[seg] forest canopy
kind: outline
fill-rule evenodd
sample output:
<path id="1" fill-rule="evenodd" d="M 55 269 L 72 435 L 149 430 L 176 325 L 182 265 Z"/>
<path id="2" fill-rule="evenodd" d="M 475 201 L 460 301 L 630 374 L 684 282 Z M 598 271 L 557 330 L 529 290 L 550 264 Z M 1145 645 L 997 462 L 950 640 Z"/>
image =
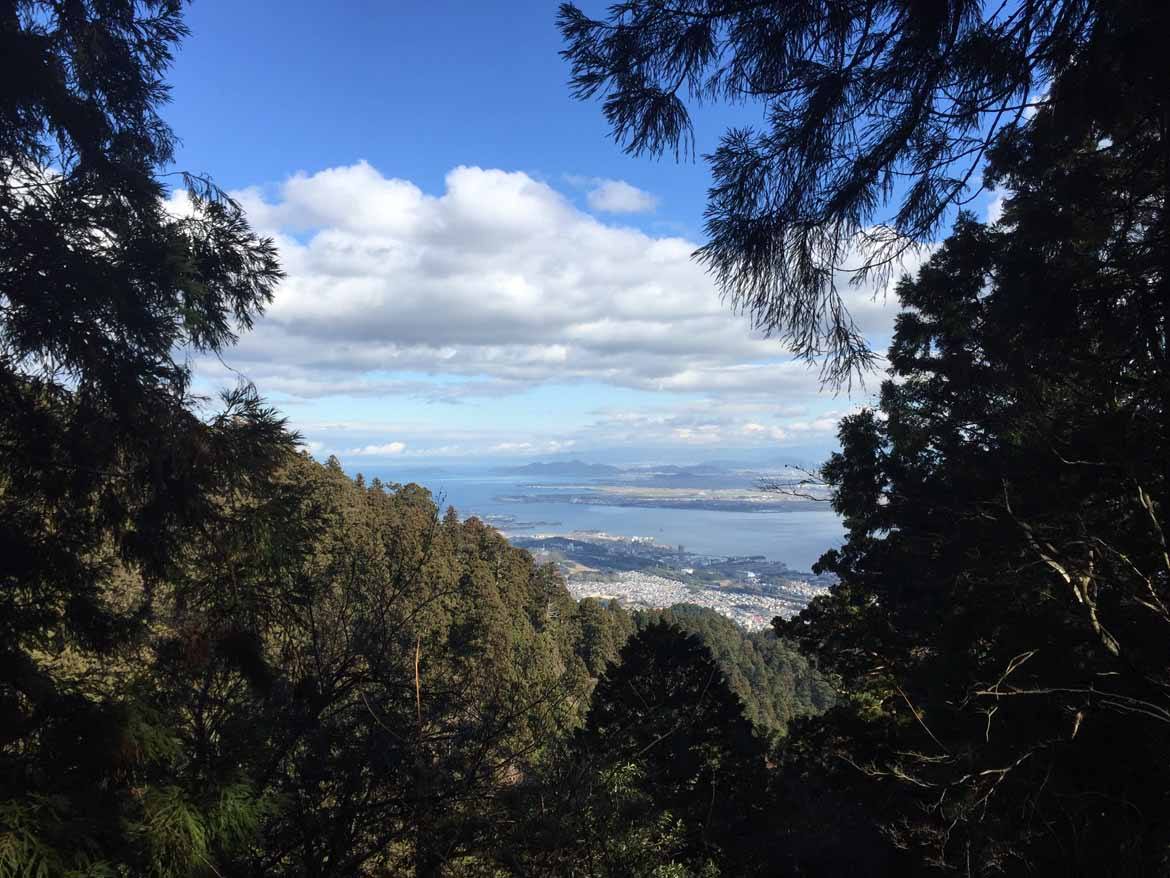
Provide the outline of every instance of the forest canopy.
<path id="1" fill-rule="evenodd" d="M 692 605 L 631 614 L 614 602 L 573 601 L 561 577 L 479 520 L 440 508 L 425 487 L 348 477 L 338 460 L 314 461 L 279 412 L 245 381 L 213 403 L 193 392 L 188 352 L 224 353 L 261 318 L 283 276 L 276 247 L 210 179 L 173 172 L 176 137 L 161 117 L 168 67 L 187 30 L 178 0 L 18 1 L 0 11 L 0 612 L 0 876 L 562 876 L 673 878 L 754 875 L 1165 875 L 1170 864 L 1170 557 L 1167 546 L 1170 277 L 1170 68 L 1161 57 L 1170 7 L 1154 0 L 920 4 L 891 0 L 780 3 L 628 0 L 598 21 L 565 4 L 559 18 L 576 96 L 602 96 L 615 136 L 636 154 L 688 147 L 688 100 L 762 101 L 764 129 L 729 132 L 715 156 L 705 260 L 730 298 L 799 355 L 825 358 L 833 381 L 868 360 L 832 279 L 858 234 L 871 240 L 871 271 L 905 244 L 937 243 L 923 267 L 895 285 L 901 308 L 876 404 L 840 420 L 838 449 L 819 470 L 847 536 L 816 565 L 838 583 L 800 614 L 752 635 Z M 977 176 L 1004 194 L 1002 215 L 989 222 L 960 207 Z M 191 209 L 176 217 L 166 204 L 179 191 Z"/>

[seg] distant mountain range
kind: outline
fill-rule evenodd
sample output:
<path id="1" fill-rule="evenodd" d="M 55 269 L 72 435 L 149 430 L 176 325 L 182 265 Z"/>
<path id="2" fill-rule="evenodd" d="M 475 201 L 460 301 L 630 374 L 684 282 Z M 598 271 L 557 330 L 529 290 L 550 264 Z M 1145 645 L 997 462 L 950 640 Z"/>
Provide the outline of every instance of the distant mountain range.
<path id="1" fill-rule="evenodd" d="M 536 462 L 521 466 L 496 469 L 500 474 L 533 476 L 600 478 L 621 475 L 624 471 L 618 467 L 601 464 L 590 464 L 577 460 L 542 463 Z"/>
<path id="2" fill-rule="evenodd" d="M 536 479 L 544 478 L 579 479 L 600 482 L 643 485 L 649 487 L 707 489 L 756 486 L 762 478 L 783 479 L 792 475 L 781 469 L 758 468 L 729 461 L 711 461 L 688 465 L 648 464 L 621 466 L 585 462 L 577 459 L 564 461 L 535 462 L 524 465 L 497 468 L 492 471 L 498 474 Z"/>
<path id="3" fill-rule="evenodd" d="M 646 465 L 628 468 L 626 472 L 630 474 L 642 475 L 685 476 L 705 476 L 722 475 L 735 468 L 714 464 L 702 463 L 694 465 L 683 466 L 673 465 Z"/>

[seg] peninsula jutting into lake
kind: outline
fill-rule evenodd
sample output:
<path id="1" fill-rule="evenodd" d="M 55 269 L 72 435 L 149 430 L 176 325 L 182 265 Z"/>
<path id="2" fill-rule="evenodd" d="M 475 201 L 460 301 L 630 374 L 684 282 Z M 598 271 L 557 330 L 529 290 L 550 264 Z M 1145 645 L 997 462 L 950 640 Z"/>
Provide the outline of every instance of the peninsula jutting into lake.
<path id="1" fill-rule="evenodd" d="M 530 536 L 512 537 L 513 544 L 529 549 L 538 561 L 553 561 L 563 573 L 573 596 L 613 599 L 632 609 L 664 608 L 677 604 L 693 604 L 715 610 L 750 630 L 766 628 L 776 616 L 789 617 L 801 611 L 812 597 L 825 592 L 836 580 L 832 575 L 817 575 L 790 570 L 786 564 L 763 557 L 723 557 L 699 555 L 686 551 L 685 547 L 663 544 L 649 538 L 616 537 L 602 532 L 585 533 L 577 532 L 562 536 Z"/>

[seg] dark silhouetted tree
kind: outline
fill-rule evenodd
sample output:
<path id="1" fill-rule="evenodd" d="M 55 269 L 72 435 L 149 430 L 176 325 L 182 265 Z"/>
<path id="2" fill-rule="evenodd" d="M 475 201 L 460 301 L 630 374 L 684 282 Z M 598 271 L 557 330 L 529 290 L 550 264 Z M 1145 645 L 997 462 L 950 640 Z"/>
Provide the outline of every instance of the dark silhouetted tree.
<path id="1" fill-rule="evenodd" d="M 697 253 L 732 303 L 802 356 L 827 355 L 825 377 L 839 383 L 871 358 L 837 285 L 846 277 L 885 276 L 910 245 L 931 242 L 957 208 L 975 196 L 985 155 L 997 133 L 1052 100 L 1073 63 L 1091 65 L 1098 77 L 1131 76 L 1160 59 L 1156 35 L 1165 35 L 1165 4 L 1159 0 L 1049 0 L 1002 4 L 957 0 L 926 4 L 901 0 L 847 0 L 836 2 L 729 0 L 628 0 L 610 6 L 606 19 L 592 19 L 572 3 L 562 3 L 558 20 L 571 66 L 573 94 L 582 100 L 600 96 L 615 139 L 631 154 L 693 151 L 691 107 L 714 101 L 752 105 L 763 118 L 760 128 L 731 128 L 708 159 L 714 176 L 706 211 L 708 240 Z M 1165 73 L 1145 87 L 1166 90 Z"/>
<path id="2" fill-rule="evenodd" d="M 206 180 L 176 175 L 177 197 L 164 182 L 175 140 L 159 113 L 171 51 L 185 32 L 178 0 L 87 2 L 17 2 L 0 8 L 0 446 L 0 833 L 0 869 L 35 874 L 184 874 L 204 863 L 215 845 L 238 843 L 259 815 L 239 786 L 181 788 L 169 773 L 182 748 L 127 675 L 193 532 L 215 519 L 217 499 L 264 482 L 294 444 L 279 418 L 246 386 L 229 393 L 218 413 L 192 397 L 187 356 L 221 352 L 269 303 L 280 273 L 273 244 L 252 234 L 238 206 Z"/>
<path id="3" fill-rule="evenodd" d="M 889 354 L 893 377 L 882 389 L 881 410 L 846 418 L 840 428 L 841 451 L 823 468 L 848 527 L 848 541 L 821 561 L 842 583 L 779 631 L 819 654 L 847 682 L 849 708 L 813 723 L 822 742 L 867 779 L 874 812 L 894 838 L 932 862 L 975 872 L 1162 875 L 1170 864 L 1170 780 L 1163 755 L 1170 747 L 1170 577 L 1165 530 L 1170 505 L 1167 360 L 1170 319 L 1170 167 L 1165 159 L 1170 90 L 1162 86 L 1170 70 L 1139 47 L 1123 59 L 1116 44 L 1100 56 L 1088 52 L 1060 76 L 1048 106 L 1031 123 L 1003 131 L 990 154 L 989 182 L 1010 191 L 1001 223 L 986 225 L 965 214 L 927 266 L 897 289 L 904 306 Z"/>
<path id="4" fill-rule="evenodd" d="M 679 604 L 663 610 L 641 611 L 634 618 L 640 628 L 663 622 L 677 627 L 699 638 L 718 664 L 728 687 L 742 702 L 745 714 L 756 726 L 759 733 L 766 736 L 778 736 L 783 734 L 789 722 L 800 716 L 822 712 L 834 702 L 834 691 L 830 684 L 793 645 L 777 638 L 771 630 L 747 632 L 727 617 L 711 609 L 695 605 Z"/>
<path id="5" fill-rule="evenodd" d="M 670 625 L 653 622 L 633 635 L 621 650 L 620 662 L 610 665 L 595 689 L 585 727 L 529 789 L 519 791 L 519 807 L 526 816 L 519 824 L 512 867 L 524 874 L 618 876 L 750 874 L 765 864 L 755 861 L 765 785 L 765 746 L 742 713 L 742 703 L 727 687 L 718 665 L 698 638 Z"/>

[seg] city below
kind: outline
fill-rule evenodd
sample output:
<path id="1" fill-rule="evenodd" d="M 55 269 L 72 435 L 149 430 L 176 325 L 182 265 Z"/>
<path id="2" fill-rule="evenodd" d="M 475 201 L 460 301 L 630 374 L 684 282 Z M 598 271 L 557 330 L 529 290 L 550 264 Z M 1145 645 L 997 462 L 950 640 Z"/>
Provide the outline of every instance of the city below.
<path id="1" fill-rule="evenodd" d="M 693 604 L 716 610 L 750 631 L 768 627 L 776 616 L 788 617 L 800 612 L 812 598 L 825 592 L 835 581 L 832 576 L 793 571 L 785 564 L 762 556 L 720 557 L 689 553 L 684 546 L 667 545 L 648 537 L 620 537 L 597 531 L 579 531 L 564 535 L 522 534 L 509 533 L 511 522 L 492 515 L 490 523 L 500 528 L 514 544 L 529 550 L 538 562 L 553 562 L 564 575 L 571 594 L 578 599 L 593 597 L 604 600 L 614 600 L 631 609 L 663 608 L 678 604 Z"/>

